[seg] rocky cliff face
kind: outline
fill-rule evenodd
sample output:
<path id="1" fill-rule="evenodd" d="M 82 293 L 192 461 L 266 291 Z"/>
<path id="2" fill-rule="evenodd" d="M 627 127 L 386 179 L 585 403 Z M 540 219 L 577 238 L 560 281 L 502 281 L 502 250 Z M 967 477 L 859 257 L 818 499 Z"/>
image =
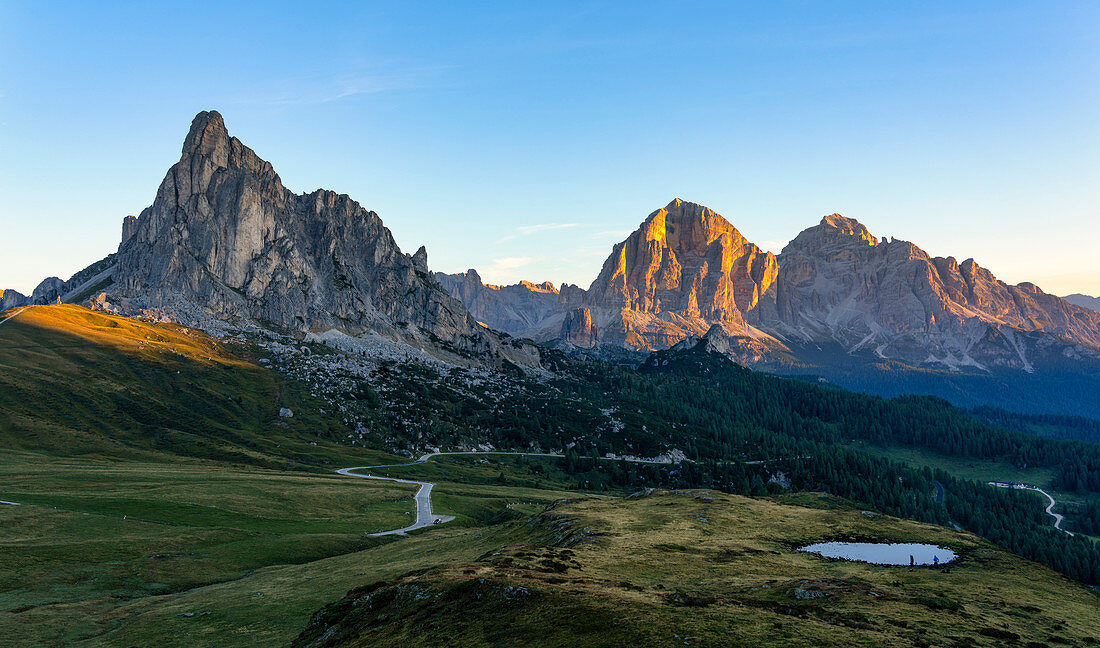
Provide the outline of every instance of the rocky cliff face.
<path id="1" fill-rule="evenodd" d="M 565 343 L 582 348 L 592 348 L 597 345 L 599 338 L 599 331 L 592 317 L 590 309 L 586 307 L 581 307 L 567 313 L 562 323 L 559 338 Z"/>
<path id="2" fill-rule="evenodd" d="M 152 203 L 131 226 L 124 226 L 124 240 L 115 259 L 108 298 L 129 308 L 156 309 L 185 319 L 199 312 L 228 321 L 243 320 L 291 333 L 322 333 L 333 329 L 349 335 L 376 333 L 411 344 L 532 364 L 538 355 L 531 349 L 503 345 L 472 318 L 462 304 L 438 287 L 428 270 L 423 248 L 414 256 L 403 254 L 378 216 L 345 195 L 323 190 L 301 195 L 286 190 L 271 165 L 227 132 L 221 114 L 203 111 L 194 119 L 178 163 L 169 170 Z"/>
<path id="3" fill-rule="evenodd" d="M 571 284 L 564 284 L 559 291 L 551 282 L 536 284 L 525 281 L 513 285 L 503 286 L 483 283 L 477 271 L 472 269 L 463 274 L 434 273 L 434 277 L 447 292 L 462 302 L 476 319 L 495 329 L 517 337 L 533 339 L 537 341 L 547 341 L 557 338 L 567 313 L 582 303 L 585 291 Z"/>
<path id="4" fill-rule="evenodd" d="M 774 284 L 779 269 L 775 257 L 749 242 L 726 220 L 706 207 L 676 199 L 664 208 L 651 213 L 640 227 L 624 241 L 616 245 L 585 297 L 585 304 L 593 310 L 604 343 L 618 344 L 640 349 L 666 348 L 691 335 L 702 336 L 716 323 L 729 335 L 757 339 L 765 346 L 772 342 L 752 324 L 765 321 L 774 309 Z"/>
<path id="5" fill-rule="evenodd" d="M 133 215 L 127 215 L 123 220 L 120 244 L 119 245 L 119 249 L 132 237 L 136 230 L 137 226 L 137 217 Z"/>
<path id="6" fill-rule="evenodd" d="M 676 200 L 652 214 L 624 241 L 616 245 L 590 288 L 570 300 L 528 283 L 502 288 L 482 285 L 474 271 L 447 280 L 450 292 L 469 304 L 486 325 L 544 340 L 556 338 L 576 346 L 615 346 L 641 350 L 669 348 L 685 340 L 693 344 L 704 337 L 745 364 L 820 365 L 829 353 L 845 355 L 846 361 L 891 359 L 923 367 L 1033 370 L 1036 362 L 1058 363 L 1096 357 L 1100 348 L 1099 314 L 1043 292 L 1032 284 L 1006 285 L 971 259 L 933 258 L 909 241 L 880 240 L 859 222 L 833 213 L 797 236 L 777 258 L 749 242 L 727 220 L 701 205 Z"/>
<path id="7" fill-rule="evenodd" d="M 971 259 L 958 263 L 953 257 L 933 258 L 912 243 L 900 240 L 878 241 L 861 223 L 834 214 L 799 234 L 780 254 L 777 287 L 777 320 L 765 327 L 788 340 L 816 343 L 835 342 L 851 353 L 867 350 L 879 356 L 916 364 L 941 365 L 953 368 L 970 365 L 983 368 L 1008 367 L 1030 370 L 1033 362 L 1044 353 L 1074 353 L 1071 347 L 1100 348 L 1100 316 L 1068 303 L 1028 283 L 1011 286 L 999 280 Z"/>
<path id="8" fill-rule="evenodd" d="M 0 289 L 0 311 L 21 306 L 26 303 L 27 297 L 17 291 L 10 289 Z"/>

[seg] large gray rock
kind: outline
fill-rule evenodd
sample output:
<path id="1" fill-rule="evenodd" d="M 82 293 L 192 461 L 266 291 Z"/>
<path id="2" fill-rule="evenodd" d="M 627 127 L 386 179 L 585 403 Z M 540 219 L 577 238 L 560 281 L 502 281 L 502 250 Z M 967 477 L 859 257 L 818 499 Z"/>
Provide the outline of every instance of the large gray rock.
<path id="1" fill-rule="evenodd" d="M 38 284 L 32 293 L 30 302 L 36 304 L 46 304 L 53 303 L 59 300 L 65 289 L 66 283 L 58 277 L 48 277 Z"/>
<path id="2" fill-rule="evenodd" d="M 123 219 L 121 237 L 119 248 L 129 240 L 135 232 L 137 227 L 137 217 L 133 215 L 128 215 Z"/>
<path id="3" fill-rule="evenodd" d="M 12 289 L 0 289 L 0 311 L 22 306 L 30 302 L 28 297 Z"/>
<path id="4" fill-rule="evenodd" d="M 503 343 L 479 325 L 459 302 L 442 290 L 429 274 L 423 249 L 414 257 L 402 253 L 379 217 L 347 196 L 323 189 L 299 196 L 286 189 L 270 164 L 228 134 L 220 113 L 201 112 L 192 123 L 179 161 L 168 172 L 152 204 L 140 214 L 131 235 L 119 248 L 107 298 L 130 306 L 186 314 L 197 306 L 214 317 L 229 321 L 240 320 L 295 334 L 320 333 L 334 329 L 352 336 L 369 332 L 459 355 L 506 359 L 528 365 L 537 363 L 537 350 Z"/>
<path id="5" fill-rule="evenodd" d="M 1100 313 L 1073 305 L 1028 283 L 1008 286 L 970 258 L 960 264 L 952 257 L 932 257 L 908 240 L 878 240 L 859 222 L 834 214 L 799 234 L 778 256 L 780 270 L 777 285 L 777 321 L 766 323 L 766 328 L 792 342 L 800 340 L 814 344 L 834 341 L 849 353 L 864 351 L 913 364 L 985 368 L 1002 367 L 1029 370 L 1041 355 L 1065 355 L 1077 347 L 1087 350 L 1100 348 Z"/>

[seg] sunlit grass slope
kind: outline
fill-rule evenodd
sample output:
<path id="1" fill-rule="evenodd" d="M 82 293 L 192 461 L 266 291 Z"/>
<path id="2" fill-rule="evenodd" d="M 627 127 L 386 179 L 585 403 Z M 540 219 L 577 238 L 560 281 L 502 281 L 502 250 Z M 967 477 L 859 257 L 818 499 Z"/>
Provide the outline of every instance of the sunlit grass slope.
<path id="1" fill-rule="evenodd" d="M 321 466 L 346 456 L 374 455 L 326 443 L 324 439 L 337 437 L 332 418 L 317 415 L 317 408 L 304 389 L 250 360 L 246 350 L 184 326 L 147 322 L 110 315 L 71 305 L 29 307 L 0 327 L 0 447 L 59 455 L 87 455 L 136 458 L 195 457 L 282 467 Z M 278 410 L 290 406 L 295 417 L 280 420 Z"/>
<path id="2" fill-rule="evenodd" d="M 411 512 L 414 487 L 332 475 L 332 467 L 398 460 L 383 453 L 348 448 L 329 441 L 329 425 L 302 388 L 252 361 L 249 352 L 185 327 L 115 317 L 75 306 L 30 307 L 0 326 L 0 500 L 20 503 L 0 506 L 0 646 L 63 646 L 97 628 L 107 614 L 122 604 L 232 581 L 269 566 L 297 564 L 352 552 L 381 542 L 364 534 L 407 525 Z M 279 418 L 279 407 L 294 408 L 294 418 Z"/>
<path id="3" fill-rule="evenodd" d="M 560 646 L 1020 646 L 1094 645 L 1100 637 L 1100 601 L 1097 594 L 1045 568 L 1002 551 L 976 536 L 851 509 L 823 496 L 820 509 L 774 501 L 703 492 L 660 493 L 626 500 L 593 498 L 560 505 L 545 520 L 553 529 L 537 542 L 514 545 L 471 562 L 450 565 L 382 583 L 369 583 L 318 613 L 294 645 L 317 647 L 491 645 Z M 847 539 L 930 542 L 950 547 L 962 556 L 947 572 L 934 568 L 885 567 L 829 560 L 795 551 L 802 543 L 839 538 Z"/>

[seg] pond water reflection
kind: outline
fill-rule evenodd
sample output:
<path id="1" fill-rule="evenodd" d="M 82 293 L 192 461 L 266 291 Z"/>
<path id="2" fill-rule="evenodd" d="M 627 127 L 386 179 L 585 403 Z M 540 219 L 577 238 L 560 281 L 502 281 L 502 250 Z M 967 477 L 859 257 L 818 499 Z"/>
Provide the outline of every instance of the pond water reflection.
<path id="1" fill-rule="evenodd" d="M 808 545 L 800 548 L 799 551 L 814 553 L 825 557 L 864 562 L 881 565 L 931 565 L 948 563 L 956 559 L 956 554 L 949 549 L 935 545 L 919 543 L 876 543 L 854 542 L 827 542 Z"/>

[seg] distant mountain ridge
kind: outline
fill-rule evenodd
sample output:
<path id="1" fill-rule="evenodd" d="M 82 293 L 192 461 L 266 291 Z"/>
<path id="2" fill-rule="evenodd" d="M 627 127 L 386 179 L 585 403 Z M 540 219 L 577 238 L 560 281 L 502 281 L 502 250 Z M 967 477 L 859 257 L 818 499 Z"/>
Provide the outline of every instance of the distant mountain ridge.
<path id="1" fill-rule="evenodd" d="M 973 261 L 931 256 L 912 243 L 896 239 L 879 240 L 862 223 L 833 213 L 796 236 L 777 257 L 746 240 L 731 223 L 706 207 L 677 199 L 649 215 L 634 233 L 615 246 L 588 290 L 572 287 L 556 295 L 551 284 L 485 288 L 474 270 L 460 276 L 435 274 L 441 285 L 475 309 L 479 320 L 490 326 L 540 341 L 571 345 L 572 325 L 586 308 L 596 333 L 589 330 L 582 337 L 586 345 L 647 351 L 672 347 L 685 339 L 726 335 L 734 358 L 752 366 L 820 367 L 823 353 L 865 358 L 865 362 L 896 361 L 920 368 L 1035 371 L 1036 367 L 1100 359 L 1100 314 L 1046 293 L 1033 284 L 1007 285 Z"/>
<path id="2" fill-rule="evenodd" d="M 580 306 L 584 291 L 576 286 L 565 283 L 559 291 L 551 282 L 536 284 L 525 281 L 512 285 L 504 286 L 483 283 L 476 270 L 471 269 L 465 273 L 450 274 L 435 272 L 432 277 L 450 294 L 461 301 L 475 318 L 483 323 L 493 322 L 492 327 L 517 337 L 537 339 L 545 339 L 544 331 L 552 328 L 555 335 L 560 328 L 568 310 Z"/>
<path id="3" fill-rule="evenodd" d="M 162 181 L 153 204 L 136 217 L 125 218 L 119 251 L 65 283 L 54 277 L 35 290 L 33 301 L 84 301 L 96 293 L 99 304 L 127 313 L 155 312 L 184 323 L 201 324 L 206 321 L 245 322 L 297 336 L 335 331 L 348 336 L 375 334 L 451 357 L 471 357 L 529 365 L 538 365 L 538 350 L 521 344 L 506 344 L 472 318 L 466 308 L 431 279 L 423 247 L 412 256 L 402 252 L 378 216 L 345 195 L 325 190 L 299 195 L 286 190 L 271 164 L 228 133 L 221 114 L 211 111 L 197 114 L 185 139 L 181 156 Z"/>
<path id="4" fill-rule="evenodd" d="M 229 134 L 220 113 L 198 113 L 185 139 L 179 161 L 169 169 L 150 207 L 123 220 L 119 248 L 67 280 L 48 277 L 29 295 L 0 290 L 0 308 L 58 302 L 87 303 L 124 313 L 145 313 L 199 326 L 212 322 L 245 323 L 296 336 L 378 336 L 424 349 L 441 358 L 538 366 L 540 350 L 522 341 L 523 337 L 589 355 L 627 359 L 701 339 L 746 366 L 782 373 L 857 378 L 842 384 L 892 393 L 922 385 L 928 371 L 1062 373 L 1073 383 L 1051 394 L 1057 399 L 1092 389 L 1074 382 L 1083 372 L 1100 379 L 1100 299 L 1075 294 L 1064 300 L 1027 283 L 1007 285 L 971 259 L 932 257 L 909 241 L 878 239 L 860 222 L 833 213 L 799 234 L 777 255 L 761 250 L 714 210 L 678 198 L 649 214 L 634 232 L 615 246 L 589 287 L 523 282 L 510 286 L 486 285 L 475 270 L 457 274 L 430 273 L 424 247 L 412 255 L 402 252 L 378 216 L 347 196 L 324 190 L 298 195 L 286 189 L 270 164 Z M 918 372 L 888 388 L 875 382 L 911 369 Z M 995 405 L 1006 407 L 1018 398 L 999 386 Z M 955 387 L 944 395 L 971 406 L 957 395 L 971 388 Z"/>
<path id="5" fill-rule="evenodd" d="M 1100 296 L 1095 297 L 1078 293 L 1067 295 L 1061 298 L 1072 304 L 1100 312 Z"/>
<path id="6" fill-rule="evenodd" d="M 1031 371 L 1035 363 L 1051 355 L 1095 354 L 1100 348 L 1100 318 L 1097 313 L 1074 306 L 1028 282 L 1013 286 L 999 280 L 971 258 L 959 263 L 952 257 L 932 257 L 911 242 L 894 239 L 878 241 L 861 223 L 832 214 L 797 236 L 781 251 L 777 299 L 779 324 L 770 329 L 786 339 L 805 343 L 836 342 L 850 353 L 869 348 L 878 356 L 908 363 L 947 367 L 974 366 L 980 369 L 1007 367 Z"/>

